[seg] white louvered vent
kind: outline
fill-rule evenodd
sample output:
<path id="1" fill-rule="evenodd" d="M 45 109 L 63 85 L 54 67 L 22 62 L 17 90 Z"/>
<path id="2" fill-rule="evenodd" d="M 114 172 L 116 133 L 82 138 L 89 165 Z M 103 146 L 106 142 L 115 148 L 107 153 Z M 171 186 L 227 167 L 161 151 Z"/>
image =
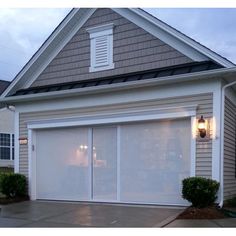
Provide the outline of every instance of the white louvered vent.
<path id="1" fill-rule="evenodd" d="M 106 24 L 108 25 L 104 25 L 87 29 L 87 30 L 90 34 L 90 60 L 91 58 L 90 67 L 90 72 L 100 71 L 105 70 L 112 69 L 114 68 L 113 57 L 113 29 L 114 25 L 112 24 Z"/>
<path id="2" fill-rule="evenodd" d="M 104 66 L 108 66 L 109 64 L 109 36 L 100 36 L 102 37 L 95 38 L 95 67 Z"/>

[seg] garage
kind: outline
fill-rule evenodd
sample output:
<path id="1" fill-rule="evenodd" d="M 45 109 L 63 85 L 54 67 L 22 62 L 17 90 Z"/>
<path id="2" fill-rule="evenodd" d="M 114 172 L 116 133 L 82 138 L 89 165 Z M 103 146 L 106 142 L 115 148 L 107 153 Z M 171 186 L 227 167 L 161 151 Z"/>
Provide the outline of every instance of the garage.
<path id="1" fill-rule="evenodd" d="M 36 162 L 35 160 L 36 176 L 36 199 L 58 200 L 81 201 L 110 202 L 153 204 L 178 204 L 176 205 L 186 204 L 181 197 L 181 182 L 183 178 L 190 176 L 191 154 L 191 122 L 190 118 L 179 119 L 124 123 L 118 124 L 69 127 L 40 129 L 35 132 Z"/>

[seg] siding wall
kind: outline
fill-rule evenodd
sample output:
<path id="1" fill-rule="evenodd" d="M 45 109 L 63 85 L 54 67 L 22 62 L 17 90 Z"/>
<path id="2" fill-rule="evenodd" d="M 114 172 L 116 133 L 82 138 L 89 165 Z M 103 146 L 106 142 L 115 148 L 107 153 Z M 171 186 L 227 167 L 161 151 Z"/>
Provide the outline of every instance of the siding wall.
<path id="1" fill-rule="evenodd" d="M 212 118 L 213 98 L 213 94 L 200 94 L 198 95 L 189 96 L 170 98 L 172 99 L 164 99 L 148 102 L 144 102 L 134 103 L 130 105 L 116 105 L 93 108 L 73 109 L 60 110 L 50 111 L 46 111 L 26 113 L 20 113 L 20 128 L 19 133 L 20 137 L 27 137 L 27 122 L 32 121 L 36 121 L 43 119 L 62 118 L 71 117 L 78 117 L 82 115 L 107 114 L 113 114 L 120 111 L 134 111 L 139 109 L 173 107 L 183 106 L 190 105 L 194 105 L 198 104 L 197 117 L 203 114 L 205 118 Z M 197 141 L 196 148 L 196 175 L 211 178 L 212 156 L 212 145 L 211 141 L 205 143 L 201 143 Z M 28 149 L 27 145 L 20 145 L 20 172 L 28 177 Z"/>
<path id="2" fill-rule="evenodd" d="M 236 188 L 235 167 L 235 161 L 236 157 L 235 148 L 236 142 L 235 144 L 236 132 L 236 107 L 226 96 L 225 98 L 225 113 L 224 134 L 224 198 L 227 199 L 236 196 Z"/>
<path id="3" fill-rule="evenodd" d="M 110 9 L 98 9 L 89 19 L 84 25 L 61 51 L 52 61 L 49 65 L 35 81 L 32 86 L 39 86 L 51 84 L 68 82 L 114 75 L 170 66 L 191 62 L 192 60 L 148 33 L 144 30 L 121 16 Z M 98 72 L 89 73 L 90 59 L 90 42 L 89 35 L 86 29 L 93 26 L 105 24 L 113 22 L 116 25 L 113 32 L 114 36 L 114 57 L 115 69 Z"/>
<path id="4" fill-rule="evenodd" d="M 4 109 L 0 109 L 0 133 L 9 133 L 13 134 L 14 132 L 14 112 L 3 108 Z M 10 160 L 0 160 L 0 166 L 3 167 L 14 166 L 14 161 Z"/>

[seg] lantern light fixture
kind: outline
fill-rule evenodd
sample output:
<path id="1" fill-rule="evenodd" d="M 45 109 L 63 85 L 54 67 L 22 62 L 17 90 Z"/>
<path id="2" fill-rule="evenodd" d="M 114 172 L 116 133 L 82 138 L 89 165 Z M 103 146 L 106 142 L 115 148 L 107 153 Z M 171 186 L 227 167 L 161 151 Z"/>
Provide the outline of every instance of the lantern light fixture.
<path id="1" fill-rule="evenodd" d="M 204 138 L 206 135 L 206 122 L 204 118 L 203 119 L 203 115 L 201 115 L 201 117 L 198 121 L 198 130 L 201 138 Z"/>

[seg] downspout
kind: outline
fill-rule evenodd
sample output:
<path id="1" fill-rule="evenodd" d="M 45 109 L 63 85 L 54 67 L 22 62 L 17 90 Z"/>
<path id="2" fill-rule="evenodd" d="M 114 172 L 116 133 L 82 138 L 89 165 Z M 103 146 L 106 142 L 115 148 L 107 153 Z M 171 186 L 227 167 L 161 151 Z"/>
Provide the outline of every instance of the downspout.
<path id="1" fill-rule="evenodd" d="M 220 143 L 221 146 L 220 147 L 221 152 L 220 159 L 220 200 L 219 207 L 221 208 L 223 207 L 224 197 L 224 160 L 224 125 L 225 107 L 225 90 L 229 87 L 230 87 L 235 84 L 236 84 L 236 81 L 235 81 L 233 82 L 232 82 L 223 86 L 222 88 L 221 97 L 221 116 L 220 114 L 221 120 L 220 128 L 221 132 Z"/>

